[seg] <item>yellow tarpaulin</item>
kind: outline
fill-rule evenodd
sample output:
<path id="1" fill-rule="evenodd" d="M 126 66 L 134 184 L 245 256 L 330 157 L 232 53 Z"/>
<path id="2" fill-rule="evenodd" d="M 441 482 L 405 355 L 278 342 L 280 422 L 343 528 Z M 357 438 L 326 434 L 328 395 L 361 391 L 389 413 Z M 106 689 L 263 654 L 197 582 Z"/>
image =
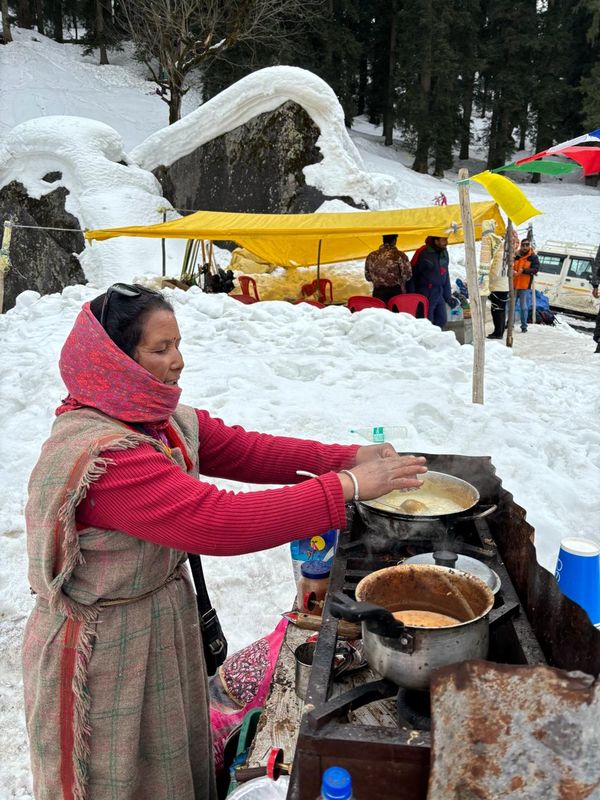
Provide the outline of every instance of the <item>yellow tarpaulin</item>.
<path id="1" fill-rule="evenodd" d="M 532 217 L 542 213 L 531 204 L 521 189 L 504 176 L 492 173 L 488 170 L 474 176 L 470 179 L 477 182 L 485 187 L 488 192 L 498 203 L 515 225 L 520 225 Z"/>
<path id="2" fill-rule="evenodd" d="M 397 233 L 399 249 L 410 251 L 420 247 L 428 235 L 448 236 L 450 245 L 463 242 L 459 205 L 437 207 L 363 212 L 275 215 L 201 211 L 169 222 L 146 226 L 136 226 L 86 231 L 86 238 L 90 240 L 103 240 L 118 236 L 215 240 L 228 240 L 233 241 L 266 261 L 288 267 L 333 263 L 363 258 L 380 245 L 382 234 Z M 496 203 L 490 201 L 471 204 L 476 239 L 480 239 L 483 220 L 492 219 L 496 221 L 496 233 L 503 235 L 505 226 Z"/>

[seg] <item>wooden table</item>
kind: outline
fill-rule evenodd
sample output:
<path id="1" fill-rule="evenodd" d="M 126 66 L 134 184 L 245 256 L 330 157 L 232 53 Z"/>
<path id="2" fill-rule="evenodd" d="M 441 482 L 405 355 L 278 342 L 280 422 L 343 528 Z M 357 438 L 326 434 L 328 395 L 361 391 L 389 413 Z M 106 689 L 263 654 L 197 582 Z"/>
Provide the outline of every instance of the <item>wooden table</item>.
<path id="1" fill-rule="evenodd" d="M 301 718 L 306 704 L 295 694 L 295 665 L 294 652 L 296 647 L 305 642 L 313 632 L 301 629 L 290 623 L 287 627 L 267 698 L 260 719 L 258 728 L 248 755 L 248 767 L 265 766 L 271 748 L 276 747 L 283 749 L 284 753 L 283 761 L 290 764 L 293 760 Z M 366 725 L 374 725 L 397 728 L 395 709 L 395 699 L 374 702 L 351 712 L 352 718 Z M 331 697 L 336 696 L 355 686 L 382 677 L 369 668 L 365 667 L 335 681 L 332 688 Z"/>

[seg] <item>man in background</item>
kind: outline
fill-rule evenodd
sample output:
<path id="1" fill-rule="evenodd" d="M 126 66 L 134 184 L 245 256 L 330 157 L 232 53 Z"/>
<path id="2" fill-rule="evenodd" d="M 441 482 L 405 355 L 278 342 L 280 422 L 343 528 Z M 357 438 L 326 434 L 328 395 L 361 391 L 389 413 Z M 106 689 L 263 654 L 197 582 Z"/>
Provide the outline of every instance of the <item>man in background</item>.
<path id="1" fill-rule="evenodd" d="M 406 292 L 406 283 L 411 277 L 412 272 L 408 256 L 396 247 L 397 234 L 387 234 L 382 236 L 383 242 L 378 249 L 369 253 L 366 259 L 364 272 L 366 280 L 373 284 L 372 296 L 386 303 L 397 294 L 402 294 Z"/>
<path id="2" fill-rule="evenodd" d="M 513 285 L 515 292 L 515 305 L 519 307 L 521 327 L 522 333 L 527 332 L 528 313 L 527 304 L 527 293 L 531 286 L 534 276 L 539 272 L 539 258 L 535 253 L 528 239 L 522 239 L 518 250 L 514 257 L 513 272 Z"/>
<path id="3" fill-rule="evenodd" d="M 413 275 L 408 287 L 409 291 L 421 294 L 428 298 L 429 302 L 428 318 L 433 324 L 443 328 L 447 322 L 447 315 L 446 304 L 453 308 L 458 304 L 458 300 L 452 296 L 451 285 L 449 275 L 449 258 L 447 248 L 448 238 L 441 236 L 428 236 L 424 245 L 415 251 L 411 260 Z"/>

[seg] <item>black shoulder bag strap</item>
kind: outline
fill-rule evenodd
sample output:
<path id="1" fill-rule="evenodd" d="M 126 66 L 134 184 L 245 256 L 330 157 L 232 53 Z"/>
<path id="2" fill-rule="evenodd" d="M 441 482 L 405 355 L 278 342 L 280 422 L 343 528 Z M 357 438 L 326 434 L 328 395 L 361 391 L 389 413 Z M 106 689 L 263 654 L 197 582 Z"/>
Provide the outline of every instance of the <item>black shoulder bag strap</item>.
<path id="1" fill-rule="evenodd" d="M 189 562 L 196 591 L 202 641 L 208 676 L 214 675 L 227 656 L 227 642 L 222 630 L 216 611 L 212 606 L 207 590 L 203 573 L 201 558 L 196 554 L 188 553 Z"/>

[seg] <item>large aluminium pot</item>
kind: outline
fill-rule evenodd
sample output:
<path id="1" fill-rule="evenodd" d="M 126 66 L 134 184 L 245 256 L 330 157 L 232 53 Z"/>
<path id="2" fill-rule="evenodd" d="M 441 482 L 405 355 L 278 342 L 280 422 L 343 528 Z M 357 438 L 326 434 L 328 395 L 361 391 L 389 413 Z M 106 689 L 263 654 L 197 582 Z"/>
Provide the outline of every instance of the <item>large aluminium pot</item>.
<path id="1" fill-rule="evenodd" d="M 356 588 L 356 602 L 340 592 L 333 594 L 330 601 L 330 611 L 335 617 L 362 623 L 362 634 L 367 660 L 378 673 L 405 688 L 423 690 L 428 688 L 432 671 L 437 668 L 470 659 L 486 659 L 489 646 L 489 613 L 494 603 L 494 595 L 488 586 L 475 576 L 442 566 L 414 564 L 391 567 L 374 572 L 362 579 Z M 456 624 L 442 627 L 401 622 L 392 614 L 403 611 L 426 611 L 455 618 Z"/>

